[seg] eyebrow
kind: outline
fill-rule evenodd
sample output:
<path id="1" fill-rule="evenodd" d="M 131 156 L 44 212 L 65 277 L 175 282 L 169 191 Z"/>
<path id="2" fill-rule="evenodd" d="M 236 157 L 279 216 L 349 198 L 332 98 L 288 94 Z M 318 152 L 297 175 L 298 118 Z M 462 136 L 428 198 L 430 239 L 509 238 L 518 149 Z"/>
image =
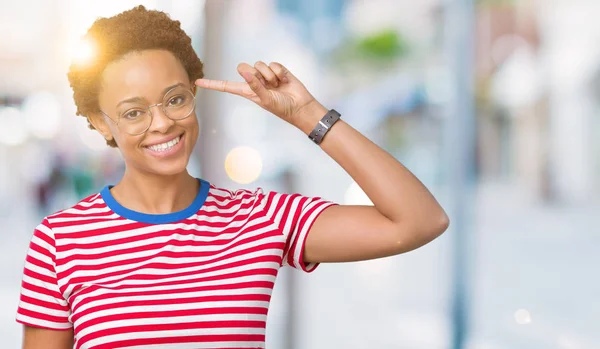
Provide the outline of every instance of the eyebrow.
<path id="1" fill-rule="evenodd" d="M 147 101 L 145 98 L 141 97 L 133 97 L 121 101 L 117 104 L 117 108 L 123 104 L 128 103 L 138 102 Z M 162 95 L 164 96 L 168 91 L 177 87 L 185 87 L 185 84 L 180 82 L 180 83 L 175 84 L 166 88 L 162 91 Z"/>

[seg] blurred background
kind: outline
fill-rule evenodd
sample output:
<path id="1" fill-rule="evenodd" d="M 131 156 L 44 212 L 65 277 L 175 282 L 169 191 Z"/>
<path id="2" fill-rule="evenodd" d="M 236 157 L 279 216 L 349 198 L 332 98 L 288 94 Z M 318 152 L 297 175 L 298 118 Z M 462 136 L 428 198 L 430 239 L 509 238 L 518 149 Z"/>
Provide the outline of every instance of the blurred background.
<path id="1" fill-rule="evenodd" d="M 600 349 L 600 229 L 597 222 L 600 205 L 600 0 L 313 0 L 199 0 L 155 1 L 0 0 L 0 336 L 3 348 L 20 348 L 22 328 L 14 321 L 25 254 L 31 234 L 42 218 L 118 181 L 124 169 L 119 153 L 112 148 L 76 114 L 66 74 L 71 59 L 84 59 L 89 53 L 78 41 L 96 18 L 110 16 L 139 4 L 164 11 L 181 22 L 205 65 L 207 78 L 240 80 L 235 68 L 239 62 L 280 61 L 295 73 L 322 103 L 341 112 L 345 120 L 400 160 L 428 186 L 449 212 L 452 226 L 442 237 L 420 249 L 400 256 L 360 263 L 322 265 L 310 276 L 285 268 L 275 288 L 267 332 L 268 348 L 343 348 Z M 239 97 L 202 90 L 198 110 L 202 132 L 188 171 L 217 185 L 232 188 L 262 188 L 322 197 L 344 204 L 371 204 L 368 198 L 343 170 L 299 131 Z"/>

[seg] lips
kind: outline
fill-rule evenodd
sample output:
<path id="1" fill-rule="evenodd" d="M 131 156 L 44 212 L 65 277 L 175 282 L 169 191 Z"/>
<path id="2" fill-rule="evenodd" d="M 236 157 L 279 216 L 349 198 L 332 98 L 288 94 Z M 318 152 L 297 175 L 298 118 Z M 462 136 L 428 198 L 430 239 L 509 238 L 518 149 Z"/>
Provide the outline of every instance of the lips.
<path id="1" fill-rule="evenodd" d="M 177 139 L 180 139 L 183 135 L 183 133 L 179 134 L 165 137 L 164 138 L 156 140 L 144 145 L 144 147 L 148 148 L 154 146 L 162 145 Z"/>

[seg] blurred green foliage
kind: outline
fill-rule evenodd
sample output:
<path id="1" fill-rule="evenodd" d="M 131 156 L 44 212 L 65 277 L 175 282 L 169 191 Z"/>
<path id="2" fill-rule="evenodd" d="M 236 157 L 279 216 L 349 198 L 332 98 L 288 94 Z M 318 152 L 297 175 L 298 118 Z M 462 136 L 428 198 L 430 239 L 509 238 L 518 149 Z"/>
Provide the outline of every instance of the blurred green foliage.
<path id="1" fill-rule="evenodd" d="M 342 69 L 347 68 L 351 69 L 360 66 L 370 66 L 379 69 L 386 66 L 393 66 L 410 52 L 410 46 L 407 39 L 403 36 L 395 29 L 386 29 L 381 31 L 375 32 L 367 36 L 347 38 L 330 56 L 335 62 L 337 68 Z"/>
<path id="2" fill-rule="evenodd" d="M 399 58 L 408 51 L 408 44 L 404 38 L 400 36 L 396 30 L 385 30 L 360 39 L 356 42 L 355 47 L 357 54 L 367 59 L 385 59 L 383 60 L 391 59 L 395 60 Z"/>

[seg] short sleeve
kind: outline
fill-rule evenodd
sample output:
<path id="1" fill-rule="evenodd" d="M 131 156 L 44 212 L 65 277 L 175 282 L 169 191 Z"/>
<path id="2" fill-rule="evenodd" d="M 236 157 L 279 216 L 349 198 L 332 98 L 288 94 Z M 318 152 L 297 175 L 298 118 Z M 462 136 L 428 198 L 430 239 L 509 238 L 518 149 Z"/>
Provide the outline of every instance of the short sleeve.
<path id="1" fill-rule="evenodd" d="M 264 196 L 265 204 L 265 210 L 268 216 L 276 222 L 286 239 L 283 257 L 282 265 L 287 265 L 308 272 L 312 272 L 318 265 L 318 263 L 312 263 L 306 264 L 303 260 L 305 243 L 310 229 L 317 218 L 326 208 L 338 204 L 333 202 L 325 200 L 319 197 L 309 197 L 298 194 L 284 194 L 271 191 Z"/>
<path id="2" fill-rule="evenodd" d="M 70 329 L 73 324 L 69 321 L 70 311 L 69 305 L 59 290 L 55 268 L 55 244 L 54 235 L 46 219 L 35 230 L 31 240 L 25 261 L 19 305 L 17 311 L 16 322 L 35 327 L 58 330 Z"/>

